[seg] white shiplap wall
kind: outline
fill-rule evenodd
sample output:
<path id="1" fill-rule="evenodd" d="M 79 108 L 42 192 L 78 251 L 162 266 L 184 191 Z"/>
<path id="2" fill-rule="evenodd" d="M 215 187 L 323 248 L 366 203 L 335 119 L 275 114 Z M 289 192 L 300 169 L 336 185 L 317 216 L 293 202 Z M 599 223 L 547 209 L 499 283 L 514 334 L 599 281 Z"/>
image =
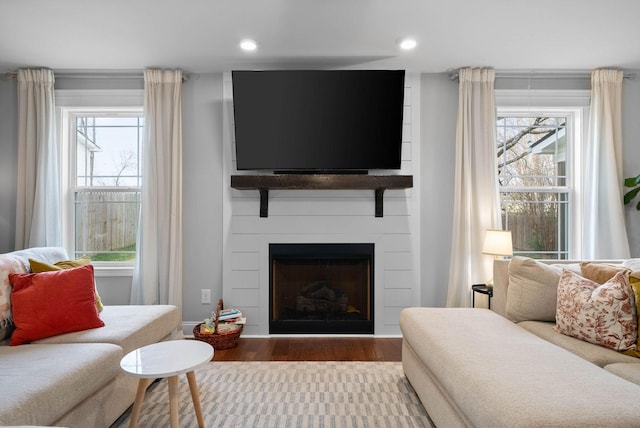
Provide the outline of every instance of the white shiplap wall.
<path id="1" fill-rule="evenodd" d="M 224 241 L 223 256 L 223 295 L 225 306 L 240 308 L 247 317 L 244 335 L 268 335 L 269 289 L 268 243 L 375 243 L 374 331 L 376 336 L 399 336 L 399 313 L 404 307 L 415 306 L 420 303 L 419 270 L 419 219 L 420 203 L 417 189 L 387 190 L 384 195 L 384 218 L 374 217 L 374 190 L 273 190 L 269 192 L 269 217 L 259 218 L 259 191 L 236 190 L 230 187 L 230 175 L 252 173 L 236 171 L 233 123 L 231 73 L 224 73 L 224 98 L 223 153 L 224 157 L 223 222 Z M 402 169 L 398 171 L 372 171 L 372 173 L 405 174 L 414 176 L 414 186 L 419 184 L 419 92 L 419 76 L 407 73 L 405 80 L 405 101 L 402 158 Z"/>

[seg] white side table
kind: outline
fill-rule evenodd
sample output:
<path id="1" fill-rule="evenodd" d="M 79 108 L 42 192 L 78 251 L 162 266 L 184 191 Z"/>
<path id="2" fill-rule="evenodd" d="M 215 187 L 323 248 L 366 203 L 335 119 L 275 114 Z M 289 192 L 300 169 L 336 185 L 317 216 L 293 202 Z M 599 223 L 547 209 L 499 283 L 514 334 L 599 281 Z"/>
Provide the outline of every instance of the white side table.
<path id="1" fill-rule="evenodd" d="M 133 376 L 140 378 L 130 421 L 130 427 L 136 427 L 139 414 L 147 387 L 150 381 L 157 378 L 168 378 L 171 422 L 171 428 L 178 428 L 178 404 L 177 399 L 178 375 L 186 373 L 199 427 L 204 428 L 204 424 L 197 385 L 194 370 L 210 362 L 213 358 L 214 350 L 210 344 L 195 340 L 173 340 L 153 344 L 142 347 L 129 353 L 122 358 L 120 365 L 123 371 Z"/>

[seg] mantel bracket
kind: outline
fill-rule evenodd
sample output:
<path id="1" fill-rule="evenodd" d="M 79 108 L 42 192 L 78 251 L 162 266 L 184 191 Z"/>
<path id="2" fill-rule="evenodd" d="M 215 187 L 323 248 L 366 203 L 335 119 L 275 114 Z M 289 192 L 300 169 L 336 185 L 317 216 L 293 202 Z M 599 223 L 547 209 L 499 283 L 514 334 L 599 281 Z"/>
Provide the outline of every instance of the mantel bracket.
<path id="1" fill-rule="evenodd" d="M 268 217 L 269 192 L 269 190 L 264 188 L 259 188 L 260 198 L 260 203 L 259 216 L 264 218 Z"/>
<path id="2" fill-rule="evenodd" d="M 377 188 L 379 189 L 375 189 L 375 217 L 383 217 L 383 195 L 386 189 L 384 188 Z"/>

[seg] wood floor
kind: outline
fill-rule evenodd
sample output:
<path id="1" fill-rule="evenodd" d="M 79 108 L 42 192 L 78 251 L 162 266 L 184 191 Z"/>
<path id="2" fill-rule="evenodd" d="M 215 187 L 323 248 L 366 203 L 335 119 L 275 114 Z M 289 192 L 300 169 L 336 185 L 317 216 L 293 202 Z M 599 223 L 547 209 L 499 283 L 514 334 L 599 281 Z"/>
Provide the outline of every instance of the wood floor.
<path id="1" fill-rule="evenodd" d="M 296 337 L 288 338 L 279 337 L 275 338 L 241 338 L 236 347 L 224 350 L 215 350 L 214 361 L 401 361 L 401 338 L 381 338 L 353 337 L 337 338 L 333 337 L 305 338 Z"/>

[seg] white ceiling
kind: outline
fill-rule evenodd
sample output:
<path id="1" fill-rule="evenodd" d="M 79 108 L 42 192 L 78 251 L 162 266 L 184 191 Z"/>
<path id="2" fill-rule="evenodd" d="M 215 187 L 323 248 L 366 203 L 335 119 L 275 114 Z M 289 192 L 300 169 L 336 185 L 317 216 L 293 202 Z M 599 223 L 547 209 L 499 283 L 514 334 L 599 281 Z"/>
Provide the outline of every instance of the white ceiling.
<path id="1" fill-rule="evenodd" d="M 146 67 L 178 67 L 188 72 L 201 73 L 237 69 L 300 68 L 381 68 L 428 72 L 440 72 L 464 66 L 491 66 L 499 70 L 587 70 L 605 66 L 640 70 L 640 0 L 281 0 L 0 0 L 0 72 L 27 66 L 43 66 L 58 70 L 140 70 Z M 412 52 L 402 52 L 397 46 L 399 38 L 413 36 L 419 44 Z M 253 53 L 242 52 L 238 46 L 240 40 L 249 37 L 255 39 L 260 47 Z"/>

